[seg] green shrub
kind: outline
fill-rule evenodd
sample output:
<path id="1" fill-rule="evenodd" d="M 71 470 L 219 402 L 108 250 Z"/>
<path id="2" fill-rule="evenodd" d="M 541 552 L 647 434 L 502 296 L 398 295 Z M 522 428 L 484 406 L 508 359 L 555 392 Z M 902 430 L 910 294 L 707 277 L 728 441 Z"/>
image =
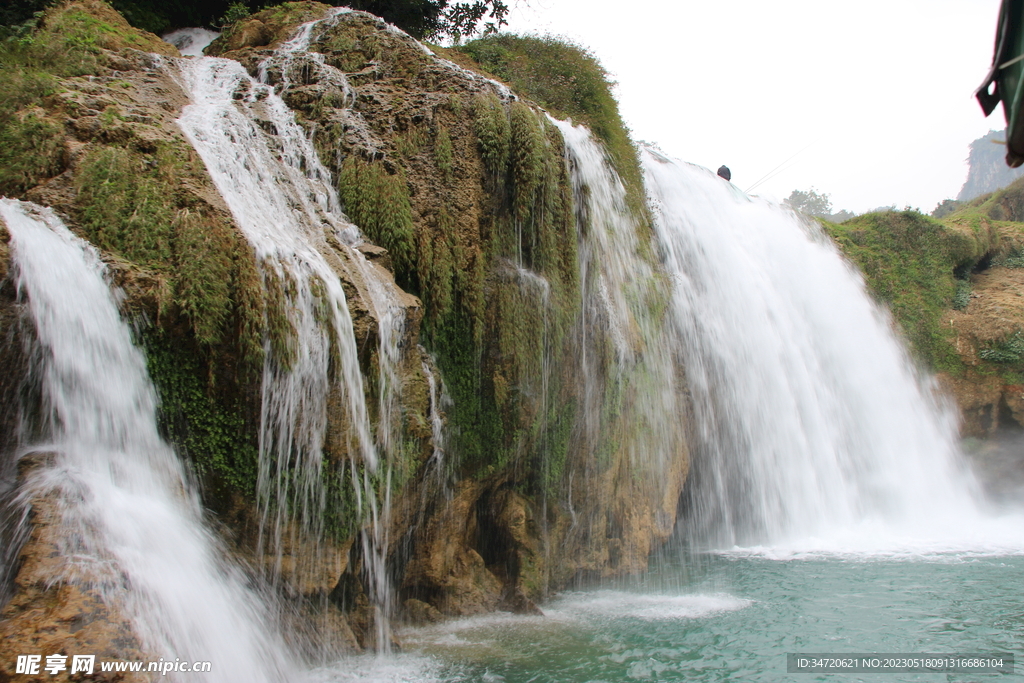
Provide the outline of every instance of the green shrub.
<path id="1" fill-rule="evenodd" d="M 242 2 L 233 2 L 228 7 L 224 15 L 219 19 L 219 26 L 227 26 L 250 16 L 251 12 L 248 6 Z"/>
<path id="2" fill-rule="evenodd" d="M 1024 255 L 1019 251 L 1015 251 L 1007 256 L 1002 265 L 1008 268 L 1024 268 Z"/>
<path id="3" fill-rule="evenodd" d="M 412 213 L 406 181 L 401 173 L 389 174 L 381 161 L 368 162 L 350 155 L 343 163 L 338 178 L 338 187 L 345 211 L 350 219 L 364 232 L 371 241 L 387 249 L 391 255 L 397 274 L 407 276 L 413 265 L 414 250 Z"/>
<path id="4" fill-rule="evenodd" d="M 1024 356 L 1024 337 L 1019 330 L 1003 341 L 981 350 L 977 353 L 980 359 L 1007 364 L 1019 362 Z"/>

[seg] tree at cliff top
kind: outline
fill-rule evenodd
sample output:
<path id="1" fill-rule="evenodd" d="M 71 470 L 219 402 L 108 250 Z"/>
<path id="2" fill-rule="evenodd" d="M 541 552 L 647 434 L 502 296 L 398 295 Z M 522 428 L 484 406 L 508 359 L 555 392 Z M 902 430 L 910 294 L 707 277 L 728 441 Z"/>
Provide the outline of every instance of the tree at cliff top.
<path id="1" fill-rule="evenodd" d="M 845 210 L 841 210 L 833 215 L 829 193 L 818 193 L 813 187 L 807 191 L 794 190 L 783 203 L 798 212 L 811 216 L 828 220 L 836 223 L 840 223 L 854 217 L 853 213 Z"/>
<path id="2" fill-rule="evenodd" d="M 812 216 L 821 217 L 825 217 L 831 214 L 831 203 L 829 194 L 819 193 L 812 187 L 809 191 L 804 191 L 794 190 L 784 202 L 793 209 Z"/>
<path id="3" fill-rule="evenodd" d="M 437 39 L 449 37 L 456 40 L 482 32 L 486 34 L 498 30 L 507 23 L 508 6 L 501 0 L 474 0 L 470 2 L 453 2 L 449 0 L 353 0 L 349 2 L 332 2 L 336 6 L 344 5 L 376 14 L 416 37 Z M 257 0 L 243 2 L 227 0 L 177 0 L 171 3 L 160 0 L 111 0 L 111 5 L 125 16 L 133 26 L 157 33 L 180 27 L 197 26 L 216 26 L 232 8 L 237 16 L 239 9 L 254 11 L 273 4 Z M 0 26 L 17 25 L 32 19 L 33 14 L 59 3 L 52 0 L 10 0 L 0 11 Z"/>

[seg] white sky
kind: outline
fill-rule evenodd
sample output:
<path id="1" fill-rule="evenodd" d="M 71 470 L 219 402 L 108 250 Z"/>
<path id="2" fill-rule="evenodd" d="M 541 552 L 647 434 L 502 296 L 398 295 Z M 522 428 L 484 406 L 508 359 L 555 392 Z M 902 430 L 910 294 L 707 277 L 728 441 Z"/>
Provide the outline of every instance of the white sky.
<path id="1" fill-rule="evenodd" d="M 778 200 L 811 186 L 831 196 L 833 208 L 862 212 L 882 205 L 913 206 L 929 213 L 942 198 L 955 197 L 966 177 L 968 144 L 991 130 L 1005 128 L 1001 107 L 986 120 L 973 96 L 991 64 L 999 0 L 636 0 L 626 3 L 603 0 L 518 0 L 511 0 L 510 31 L 565 36 L 592 50 L 616 82 L 622 115 L 636 139 L 657 143 L 667 154 L 714 169 L 728 164 L 735 184 L 745 190 L 796 153 L 793 165 L 752 191 Z"/>

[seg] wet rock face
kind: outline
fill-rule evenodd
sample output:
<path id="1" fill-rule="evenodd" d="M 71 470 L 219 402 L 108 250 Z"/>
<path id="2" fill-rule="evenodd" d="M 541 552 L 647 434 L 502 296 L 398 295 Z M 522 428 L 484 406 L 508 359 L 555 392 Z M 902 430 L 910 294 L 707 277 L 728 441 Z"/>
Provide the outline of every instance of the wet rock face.
<path id="1" fill-rule="evenodd" d="M 544 421 L 538 369 L 516 358 L 508 340 L 526 332 L 509 333 L 518 306 L 544 307 L 535 295 L 505 296 L 522 286 L 523 270 L 501 254 L 505 213 L 515 213 L 513 181 L 488 169 L 481 151 L 481 106 L 509 117 L 509 93 L 484 77 L 424 52 L 421 46 L 366 13 L 342 13 L 314 35 L 311 47 L 323 60 L 304 57 L 271 66 L 269 79 L 284 84 L 281 95 L 315 136 L 322 159 L 345 182 L 352 164 L 379 165 L 391 178 L 400 178 L 408 197 L 416 260 L 403 262 L 396 251 L 390 258 L 399 283 L 414 289 L 423 299 L 424 325 L 435 344 L 444 297 L 460 300 L 468 315 L 481 315 L 481 392 L 493 397 L 507 433 L 528 434 Z M 679 442 L 669 480 L 650 485 L 629 468 L 625 448 L 599 467 L 585 448 L 571 455 L 564 471 L 575 470 L 558 497 L 538 492 L 539 460 L 481 466 L 467 462 L 450 500 L 440 498 L 433 481 L 415 480 L 397 495 L 389 555 L 401 580 L 400 601 L 407 601 L 410 618 L 425 620 L 421 602 L 452 616 L 499 608 L 530 613 L 544 596 L 580 576 L 606 577 L 644 570 L 649 554 L 670 535 L 688 460 L 685 444 Z M 560 368 L 551 402 L 582 405 L 584 385 L 573 360 L 580 350 L 567 337 L 563 347 L 554 350 L 551 363 Z M 238 59 L 252 71 L 267 52 L 242 48 L 221 55 Z M 576 259 L 566 240 L 577 240 L 573 221 L 570 233 L 559 237 L 565 260 Z M 553 134 L 545 144 L 557 149 L 557 167 L 565 171 L 561 138 Z M 529 121 L 529 107 L 516 103 L 512 122 Z M 442 268 L 450 268 L 450 289 L 435 286 Z M 543 449 L 524 438 L 517 450 Z M 534 350 L 542 333 L 539 326 L 529 347 Z M 465 427 L 449 416 L 450 426 L 457 430 Z M 480 277 L 477 292 L 468 281 Z"/>
<path id="2" fill-rule="evenodd" d="M 68 539 L 61 537 L 60 502 L 53 494 L 42 491 L 37 495 L 31 496 L 20 509 L 25 516 L 21 529 L 28 532 L 17 556 L 13 581 L 13 595 L 0 614 L 0 680 L 33 681 L 59 681 L 80 680 L 81 673 L 71 677 L 71 655 L 95 655 L 97 660 L 143 660 L 145 656 L 128 620 L 116 607 L 104 601 L 96 584 L 102 579 L 69 567 Z M 41 655 L 45 665 L 47 655 L 67 655 L 67 668 L 53 675 L 41 669 L 38 676 L 17 675 L 15 669 L 18 655 Z M 31 493 L 33 473 L 44 464 L 45 456 L 35 455 L 22 460 L 19 466 L 19 489 Z M 101 672 L 97 663 L 92 681 L 140 681 L 146 678 L 124 673 Z"/>

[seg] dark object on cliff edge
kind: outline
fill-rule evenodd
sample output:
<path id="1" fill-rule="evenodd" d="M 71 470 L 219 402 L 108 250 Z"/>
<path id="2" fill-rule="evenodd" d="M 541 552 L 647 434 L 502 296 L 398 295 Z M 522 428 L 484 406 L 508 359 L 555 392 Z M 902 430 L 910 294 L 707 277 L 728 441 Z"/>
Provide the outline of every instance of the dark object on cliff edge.
<path id="1" fill-rule="evenodd" d="M 723 165 L 717 170 L 717 175 L 723 178 L 728 181 L 731 181 L 731 171 L 727 166 Z"/>
<path id="2" fill-rule="evenodd" d="M 986 116 L 992 112 L 1001 100 L 1007 125 L 1007 145 L 1006 162 L 1011 167 L 1019 167 L 1024 161 L 1024 74 L 1024 0 L 1002 0 L 996 34 L 995 51 L 991 68 L 984 82 L 975 94 Z"/>

